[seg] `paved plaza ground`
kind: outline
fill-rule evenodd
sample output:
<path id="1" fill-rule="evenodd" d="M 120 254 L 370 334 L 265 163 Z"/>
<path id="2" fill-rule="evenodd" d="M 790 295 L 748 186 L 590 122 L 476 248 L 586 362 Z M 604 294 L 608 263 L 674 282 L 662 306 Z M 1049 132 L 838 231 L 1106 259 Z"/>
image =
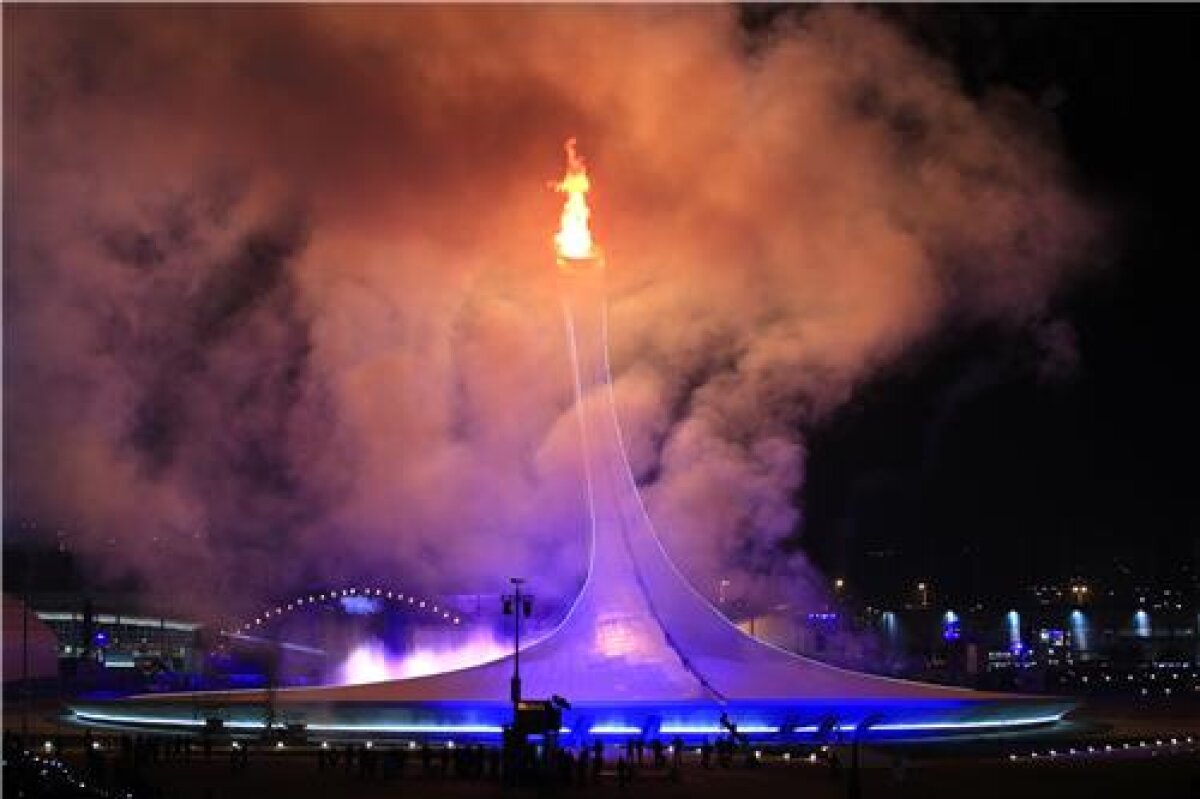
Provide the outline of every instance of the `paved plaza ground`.
<path id="1" fill-rule="evenodd" d="M 318 771 L 313 752 L 255 754 L 243 770 L 231 771 L 226 758 L 218 755 L 208 762 L 196 757 L 190 763 L 172 762 L 148 766 L 143 773 L 151 795 L 181 799 L 236 799 L 334 797 L 478 797 L 535 795 L 686 797 L 722 797 L 729 799 L 774 796 L 818 799 L 850 796 L 847 771 L 835 777 L 827 766 L 773 761 L 755 769 L 702 769 L 695 763 L 685 764 L 678 783 L 671 780 L 666 773 L 643 769 L 634 781 L 622 789 L 612 771 L 602 774 L 600 783 L 584 787 L 512 789 L 490 782 L 409 773 L 403 778 L 364 777 L 338 769 Z M 862 796 L 901 799 L 935 797 L 977 797 L 981 799 L 1023 797 L 1128 797 L 1142 799 L 1200 796 L 1200 761 L 1194 750 L 1120 756 L 1098 756 L 1038 762 L 1013 763 L 1004 759 L 975 757 L 910 759 L 902 779 L 888 766 L 874 766 L 862 769 Z"/>

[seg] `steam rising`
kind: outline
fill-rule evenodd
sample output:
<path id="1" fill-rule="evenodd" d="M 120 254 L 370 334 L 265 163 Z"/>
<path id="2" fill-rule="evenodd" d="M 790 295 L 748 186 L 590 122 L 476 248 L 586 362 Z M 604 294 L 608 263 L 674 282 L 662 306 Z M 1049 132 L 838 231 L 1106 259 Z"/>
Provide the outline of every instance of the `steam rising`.
<path id="1" fill-rule="evenodd" d="M 779 543 L 802 526 L 794 499 L 804 477 L 804 432 L 850 396 L 857 383 L 952 316 L 1041 323 L 1047 298 L 1080 261 L 1094 228 L 1031 106 L 1003 90 L 978 103 L 961 96 L 951 73 L 868 12 L 820 7 L 751 41 L 728 9 L 5 7 L 5 513 L 64 524 L 71 544 L 111 574 L 136 573 L 158 594 L 218 612 L 310 579 L 392 578 L 433 591 L 498 591 L 509 574 L 529 575 L 543 595 L 569 596 L 584 573 L 585 512 L 551 238 L 562 199 L 544 186 L 561 169 L 562 141 L 575 134 L 588 158 L 594 228 L 608 255 L 615 390 L 631 456 L 661 536 L 702 590 L 729 576 L 747 591 L 766 573 L 807 574 L 802 559 L 779 557 Z"/>
<path id="2" fill-rule="evenodd" d="M 356 646 L 339 666 L 335 678 L 336 684 L 358 684 L 419 677 L 467 667 L 498 659 L 511 653 L 511 645 L 497 639 L 489 628 L 478 628 L 464 641 L 418 645 L 404 655 L 393 655 L 379 640 L 371 640 Z"/>

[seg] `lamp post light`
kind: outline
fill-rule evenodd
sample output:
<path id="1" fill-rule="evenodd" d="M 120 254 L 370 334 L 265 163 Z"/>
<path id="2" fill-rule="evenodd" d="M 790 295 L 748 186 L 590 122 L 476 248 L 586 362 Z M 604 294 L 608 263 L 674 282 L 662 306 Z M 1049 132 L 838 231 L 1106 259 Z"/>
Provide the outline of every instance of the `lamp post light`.
<path id="1" fill-rule="evenodd" d="M 510 687 L 510 697 L 514 707 L 514 722 L 517 707 L 521 700 L 520 655 L 521 617 L 528 618 L 531 614 L 533 597 L 526 593 L 522 593 L 521 587 L 525 580 L 520 577 L 511 577 L 510 582 L 514 587 L 513 593 L 502 595 L 502 605 L 504 614 L 514 616 L 514 667 Z"/>
<path id="2" fill-rule="evenodd" d="M 1077 605 L 1081 605 L 1086 601 L 1089 590 L 1087 584 L 1073 584 L 1070 588 L 1073 595 L 1074 603 Z"/>

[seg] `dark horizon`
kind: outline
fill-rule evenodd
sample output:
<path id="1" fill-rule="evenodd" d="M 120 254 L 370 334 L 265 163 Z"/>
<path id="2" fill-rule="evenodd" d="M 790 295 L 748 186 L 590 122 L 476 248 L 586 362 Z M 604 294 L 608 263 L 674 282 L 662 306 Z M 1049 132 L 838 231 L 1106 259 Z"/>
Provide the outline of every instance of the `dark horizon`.
<path id="1" fill-rule="evenodd" d="M 1105 266 L 1067 287 L 1053 301 L 1053 316 L 1062 327 L 1021 332 L 948 321 L 950 334 L 936 338 L 872 380 L 811 437 L 810 472 L 802 495 L 808 526 L 804 546 L 828 572 L 877 582 L 897 573 L 922 574 L 964 597 L 975 589 L 994 594 L 1002 585 L 1081 576 L 1108 576 L 1116 583 L 1187 578 L 1194 581 L 1200 554 L 1200 527 L 1190 469 L 1199 397 L 1186 365 L 1193 361 L 1189 283 L 1195 260 L 1194 207 L 1197 126 L 1184 111 L 1197 15 L 1194 8 L 1042 7 L 883 8 L 950 64 L 972 95 L 1006 84 L 1048 108 L 1077 182 L 1108 209 L 1115 233 Z M 895 552 L 883 561 L 874 553 Z"/>

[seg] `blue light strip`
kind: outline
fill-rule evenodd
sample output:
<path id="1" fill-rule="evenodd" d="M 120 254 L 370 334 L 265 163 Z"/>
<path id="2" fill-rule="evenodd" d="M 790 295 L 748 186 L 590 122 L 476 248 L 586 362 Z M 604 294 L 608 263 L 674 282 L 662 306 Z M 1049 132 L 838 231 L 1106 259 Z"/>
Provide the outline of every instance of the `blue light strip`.
<path id="1" fill-rule="evenodd" d="M 315 724 L 307 725 L 308 730 L 319 732 L 495 735 L 502 733 L 501 725 L 483 724 Z M 1024 727 L 1055 723 L 1061 720 L 1063 713 L 1050 715 L 1009 719 L 989 719 L 970 721 L 953 721 L 882 723 L 872 726 L 871 730 L 879 732 L 916 732 L 961 731 Z M 204 720 L 151 716 L 76 712 L 74 716 L 81 721 L 108 724 L 158 725 L 175 727 L 202 728 L 207 724 Z M 726 730 L 718 725 L 664 725 L 659 729 L 663 735 L 720 735 Z M 597 725 L 588 731 L 594 735 L 639 735 L 643 728 L 626 725 Z M 777 726 L 745 725 L 737 729 L 745 734 L 768 735 L 779 734 L 782 730 Z M 222 722 L 226 728 L 256 730 L 265 729 L 265 722 L 231 720 Z M 793 732 L 803 734 L 816 733 L 819 728 L 814 725 L 795 727 Z M 854 731 L 856 723 L 837 724 L 837 731 Z M 560 732 L 569 733 L 571 728 L 563 727 Z"/>
<path id="2" fill-rule="evenodd" d="M 723 734 L 727 729 L 718 725 L 665 725 L 659 730 L 664 734 L 698 735 L 703 734 Z M 774 726 L 736 725 L 739 733 L 754 734 L 776 734 L 780 732 L 780 727 Z"/>
<path id="3" fill-rule="evenodd" d="M 83 713 L 76 711 L 75 717 L 81 720 L 112 724 L 160 724 L 172 726 L 203 727 L 207 723 L 203 720 L 170 718 L 147 716 L 119 715 L 105 714 Z"/>
<path id="4" fill-rule="evenodd" d="M 1064 714 L 1060 713 L 1055 715 L 1012 719 L 997 719 L 956 722 L 951 721 L 941 722 L 917 722 L 888 724 L 883 723 L 872 726 L 872 730 L 903 732 L 908 731 L 916 732 L 921 731 L 956 730 L 987 729 L 1030 726 L 1059 722 Z M 848 730 L 854 727 L 840 726 L 839 729 Z"/>
<path id="5" fill-rule="evenodd" d="M 470 734 L 500 734 L 503 728 L 499 725 L 445 724 L 328 724 L 307 725 L 307 730 L 334 732 L 426 733 L 433 734 L 451 733 Z M 153 716 L 102 714 L 75 712 L 76 718 L 97 723 L 180 726 L 197 728 L 206 726 L 204 720 L 172 718 Z M 227 728 L 256 730 L 266 728 L 266 722 L 229 720 L 222 723 Z M 275 724 L 282 730 L 285 725 Z M 569 732 L 569 728 L 564 728 L 562 732 Z"/>
<path id="6" fill-rule="evenodd" d="M 313 731 L 342 732 L 365 732 L 424 733 L 440 734 L 444 733 L 477 734 L 500 734 L 504 731 L 502 725 L 474 724 L 312 724 L 306 725 L 306 729 Z M 563 726 L 559 730 L 559 734 L 570 734 L 571 728 Z"/>
<path id="7" fill-rule="evenodd" d="M 446 724 L 391 724 L 369 725 L 341 724 L 311 724 L 306 728 L 314 731 L 337 732 L 383 732 L 406 733 L 449 734 L 492 734 L 499 735 L 502 731 L 502 727 L 498 725 Z"/>

